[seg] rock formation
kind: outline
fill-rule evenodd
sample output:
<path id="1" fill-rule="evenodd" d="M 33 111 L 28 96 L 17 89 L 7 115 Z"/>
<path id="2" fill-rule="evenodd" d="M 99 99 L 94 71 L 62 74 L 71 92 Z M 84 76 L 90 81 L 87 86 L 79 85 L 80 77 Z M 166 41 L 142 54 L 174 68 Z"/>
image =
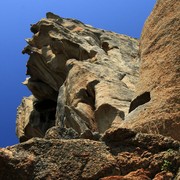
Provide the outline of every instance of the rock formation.
<path id="1" fill-rule="evenodd" d="M 21 140 L 23 135 L 27 139 L 33 137 L 41 137 L 45 135 L 46 130 L 54 125 L 64 128 L 72 128 L 80 135 L 89 130 L 96 132 L 103 133 L 114 124 L 120 123 L 128 113 L 130 103 L 134 95 L 135 85 L 138 80 L 139 70 L 139 44 L 138 40 L 111 32 L 93 28 L 76 20 L 70 19 L 63 19 L 51 13 L 47 13 L 47 17 L 32 26 L 31 30 L 34 34 L 32 38 L 27 40 L 28 46 L 22 51 L 30 56 L 27 65 L 27 73 L 30 77 L 24 82 L 35 97 L 32 101 L 32 107 L 29 118 L 24 119 L 20 114 L 27 109 L 20 105 L 18 112 L 17 127 L 17 135 Z M 23 132 L 21 124 L 25 124 Z M 32 136 L 26 133 L 32 131 Z M 41 121 L 46 125 L 43 128 Z M 51 117 L 48 116 L 51 111 Z M 34 118 L 39 120 L 34 121 Z M 40 127 L 38 128 L 38 122 Z"/>
<path id="2" fill-rule="evenodd" d="M 131 104 L 131 112 L 126 119 L 124 123 L 123 127 L 130 128 L 143 132 L 159 133 L 164 135 L 173 137 L 175 139 L 180 140 L 180 78 L 180 13 L 179 9 L 180 5 L 180 1 L 172 0 L 159 0 L 153 11 L 147 20 L 143 29 L 140 41 L 140 54 L 141 62 L 140 75 L 140 79 L 137 86 L 136 93 L 137 96 Z"/>
<path id="3" fill-rule="evenodd" d="M 47 13 L 47 17 L 32 25 L 33 38 L 26 40 L 28 44 L 22 51 L 30 56 L 27 65 L 27 73 L 28 77 L 24 83 L 32 92 L 32 96 L 23 98 L 22 102 L 18 108 L 16 124 L 16 133 L 20 141 L 20 144 L 0 149 L 0 179 L 7 180 L 15 179 L 20 180 L 38 179 L 105 180 L 142 180 L 179 179 L 180 170 L 179 141 L 180 137 L 179 90 L 179 58 L 179 32 L 180 3 L 173 0 L 158 0 L 154 9 L 145 24 L 139 44 L 139 40 L 112 32 L 94 28 L 79 21 L 72 19 L 62 18 L 52 13 Z"/>
<path id="4" fill-rule="evenodd" d="M 126 129 L 110 129 L 102 138 L 102 141 L 96 141 L 85 139 L 72 139 L 68 140 L 58 139 L 33 138 L 23 143 L 6 148 L 0 149 L 0 179 L 16 179 L 14 180 L 45 179 L 79 180 L 81 179 L 86 180 L 93 179 L 91 180 L 103 179 L 110 176 L 125 176 L 130 178 L 145 177 L 141 179 L 151 179 L 161 171 L 165 174 L 166 170 L 173 178 L 176 173 L 180 164 L 179 152 L 178 151 L 180 143 L 170 138 L 158 135 L 154 135 L 139 133 Z"/>

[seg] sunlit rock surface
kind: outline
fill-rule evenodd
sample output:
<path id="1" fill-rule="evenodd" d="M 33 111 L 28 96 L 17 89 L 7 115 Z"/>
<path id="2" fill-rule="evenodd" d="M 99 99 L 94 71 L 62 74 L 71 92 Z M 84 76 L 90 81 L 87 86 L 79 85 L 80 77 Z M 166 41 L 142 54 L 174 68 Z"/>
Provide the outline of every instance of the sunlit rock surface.
<path id="1" fill-rule="evenodd" d="M 47 13 L 47 17 L 32 25 L 31 30 L 34 34 L 32 38 L 26 40 L 28 45 L 22 52 L 29 54 L 30 58 L 27 63 L 27 78 L 24 83 L 32 92 L 32 96 L 23 98 L 22 102 L 18 108 L 16 124 L 16 132 L 21 144 L 0 149 L 0 179 L 28 179 L 53 179 L 92 180 L 125 179 L 148 180 L 173 179 L 178 180 L 180 176 L 180 165 L 179 146 L 180 133 L 179 77 L 179 36 L 179 16 L 180 2 L 173 0 L 158 0 L 154 9 L 145 24 L 140 41 L 140 47 L 137 39 L 92 27 L 74 19 L 65 19 L 51 13 Z"/>
<path id="2" fill-rule="evenodd" d="M 79 135 L 89 129 L 93 132 L 98 132 L 103 133 L 114 124 L 118 124 L 124 119 L 128 112 L 130 103 L 134 95 L 135 88 L 139 75 L 139 42 L 135 39 L 124 35 L 120 35 L 113 32 L 96 29 L 81 22 L 73 19 L 63 19 L 51 13 L 47 13 L 47 18 L 43 19 L 36 24 L 32 25 L 31 30 L 34 34 L 32 38 L 26 40 L 28 45 L 22 52 L 27 53 L 30 57 L 27 63 L 27 75 L 29 76 L 24 83 L 29 88 L 36 99 L 37 107 L 33 107 L 32 111 L 38 114 L 39 112 L 36 108 L 41 105 L 43 109 L 43 115 L 48 114 L 44 106 L 48 103 L 48 107 L 57 103 L 56 113 L 54 110 L 56 117 L 54 123 L 58 126 L 68 128 L 73 128 Z M 46 128 L 40 128 L 40 134 L 36 133 L 31 136 L 42 137 L 47 129 L 52 123 L 47 122 L 53 120 L 47 117 L 46 120 L 41 120 L 47 123 Z M 28 124 L 34 127 L 34 121 L 30 116 Z M 19 109 L 23 109 L 22 104 Z"/>
<path id="3" fill-rule="evenodd" d="M 153 11 L 147 20 L 144 27 L 140 41 L 140 56 L 141 60 L 140 73 L 140 79 L 137 86 L 136 95 L 136 99 L 131 103 L 131 107 L 136 110 L 130 112 L 123 127 L 131 128 L 143 132 L 158 133 L 166 136 L 170 136 L 180 141 L 180 70 L 180 10 L 179 12 L 180 5 L 180 1 L 172 0 L 159 0 Z"/>

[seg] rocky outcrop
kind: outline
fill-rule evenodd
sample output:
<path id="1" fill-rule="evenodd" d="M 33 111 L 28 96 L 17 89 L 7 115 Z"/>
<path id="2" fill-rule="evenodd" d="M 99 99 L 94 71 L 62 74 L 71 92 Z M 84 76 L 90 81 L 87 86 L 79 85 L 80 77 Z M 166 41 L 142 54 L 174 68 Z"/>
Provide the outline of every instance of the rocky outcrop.
<path id="1" fill-rule="evenodd" d="M 71 140 L 55 139 L 33 138 L 32 139 L 20 144 L 6 148 L 0 148 L 0 179 L 28 180 L 31 179 L 60 179 L 64 180 L 68 179 L 75 180 L 89 180 L 106 179 L 111 178 L 108 176 L 121 176 L 117 178 L 124 177 L 124 179 L 137 178 L 152 179 L 159 176 L 165 176 L 165 173 L 158 174 L 161 172 L 168 171 L 171 177 L 175 177 L 180 165 L 179 150 L 180 143 L 169 138 L 158 135 L 153 135 L 137 133 L 127 129 L 115 129 L 110 131 L 103 137 L 103 141 L 95 141 L 84 139 L 69 139 Z"/>
<path id="2" fill-rule="evenodd" d="M 7 148 L 0 148 L 0 180 L 16 179 L 20 180 L 39 179 L 103 180 L 113 179 L 131 180 L 135 179 L 148 180 L 173 179 L 178 180 L 180 173 L 179 141 L 180 137 L 179 130 L 180 117 L 179 110 L 179 45 L 179 11 L 180 3 L 174 0 L 158 0 L 156 6 L 145 24 L 140 41 L 140 50 L 138 40 L 130 37 L 94 28 L 74 19 L 65 19 L 51 13 L 47 13 L 47 17 L 32 25 L 31 30 L 34 34 L 32 38 L 27 40 L 28 46 L 22 51 L 30 56 L 27 65 L 27 74 L 29 78 L 24 82 L 34 95 L 24 98 L 18 109 L 16 124 L 17 124 L 16 133 L 21 143 Z M 141 66 L 139 71 L 140 59 Z"/>
<path id="3" fill-rule="evenodd" d="M 95 142 L 87 140 L 72 140 L 68 141 L 64 140 L 49 140 L 37 139 L 33 139 L 25 143 L 23 143 L 5 150 L 1 150 L 2 155 L 1 160 L 5 168 L 14 169 L 14 173 L 12 172 L 7 174 L 3 173 L 3 169 L 0 170 L 0 178 L 3 179 L 20 179 L 74 179 L 97 179 L 105 174 L 112 174 L 114 170 L 115 164 L 115 160 L 112 155 L 110 155 L 106 149 L 105 145 L 99 142 Z M 12 163 L 7 163 L 6 159 Z M 24 160 L 24 163 L 21 161 Z M 23 156 L 20 155 L 23 154 Z"/>
<path id="4" fill-rule="evenodd" d="M 180 140 L 180 84 L 179 86 L 180 78 L 180 53 L 179 49 L 180 41 L 180 14 L 179 10 L 180 6 L 180 1 L 172 0 L 159 0 L 155 7 L 153 11 L 147 20 L 143 29 L 140 41 L 140 54 L 141 62 L 140 75 L 140 79 L 137 86 L 136 94 L 136 98 L 132 101 L 130 109 L 131 112 L 126 119 L 126 123 L 125 120 L 123 127 L 132 128 L 139 131 L 143 132 L 158 133 Z"/>
<path id="5" fill-rule="evenodd" d="M 33 128 L 32 137 L 40 137 L 44 136 L 47 129 L 51 127 L 53 123 L 60 128 L 73 128 L 79 135 L 88 130 L 95 132 L 103 133 L 114 124 L 120 123 L 127 115 L 130 103 L 134 94 L 135 85 L 138 80 L 139 58 L 138 54 L 139 48 L 139 44 L 138 40 L 127 36 L 121 35 L 108 31 L 100 30 L 84 24 L 76 20 L 62 18 L 51 13 L 47 13 L 47 17 L 32 26 L 31 31 L 35 34 L 31 39 L 27 39 L 28 46 L 22 51 L 30 56 L 27 65 L 27 73 L 30 77 L 24 82 L 35 97 L 30 104 L 34 104 L 30 113 L 35 115 L 30 116 L 28 123 L 25 119 L 21 117 L 21 112 L 26 111 L 22 104 L 19 108 L 17 121 L 21 120 L 23 125 L 25 120 L 29 127 L 35 127 L 39 123 L 40 128 L 37 134 Z M 48 118 L 35 121 L 32 119 L 36 116 L 39 120 L 40 113 Z M 53 111 L 56 118 L 48 119 L 50 109 L 53 117 Z M 24 125 L 24 132 L 21 126 L 21 130 L 25 136 L 31 138 L 26 132 Z M 41 128 L 41 121 L 46 122 L 45 128 Z M 19 128 L 17 125 L 17 134 L 20 139 Z M 57 102 L 56 112 L 53 109 Z"/>

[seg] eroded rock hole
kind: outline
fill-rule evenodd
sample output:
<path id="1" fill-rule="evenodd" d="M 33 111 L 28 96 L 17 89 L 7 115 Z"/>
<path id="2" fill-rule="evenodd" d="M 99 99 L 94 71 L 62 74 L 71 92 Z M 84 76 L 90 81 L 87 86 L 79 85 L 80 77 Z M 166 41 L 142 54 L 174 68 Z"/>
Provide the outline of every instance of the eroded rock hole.
<path id="1" fill-rule="evenodd" d="M 50 127 L 54 126 L 55 122 L 55 118 L 57 102 L 53 101 L 48 99 L 49 100 L 35 101 L 33 105 L 34 105 L 34 109 L 39 113 L 40 121 L 39 125 L 41 130 L 44 134 Z"/>
<path id="2" fill-rule="evenodd" d="M 107 42 L 103 42 L 102 44 L 102 48 L 107 54 L 107 52 L 109 49 L 109 44 Z"/>
<path id="3" fill-rule="evenodd" d="M 151 100 L 150 93 L 151 92 L 144 92 L 144 93 L 139 96 L 138 96 L 131 102 L 130 106 L 129 113 L 134 110 L 139 106 L 144 104 L 150 101 Z"/>
<path id="4" fill-rule="evenodd" d="M 39 27 L 35 24 L 31 24 L 31 29 L 30 27 L 31 32 L 35 34 L 39 31 Z"/>
<path id="5" fill-rule="evenodd" d="M 86 88 L 88 89 L 86 91 L 91 103 L 92 108 L 95 109 L 95 87 L 99 82 L 99 80 L 96 80 L 92 81 L 88 83 Z"/>
<path id="6" fill-rule="evenodd" d="M 41 113 L 42 112 L 51 111 L 55 109 L 56 109 L 57 104 L 58 103 L 52 100 L 48 100 L 50 99 L 46 100 L 43 100 L 39 101 L 39 100 L 34 102 L 33 104 L 36 111 L 40 112 Z"/>

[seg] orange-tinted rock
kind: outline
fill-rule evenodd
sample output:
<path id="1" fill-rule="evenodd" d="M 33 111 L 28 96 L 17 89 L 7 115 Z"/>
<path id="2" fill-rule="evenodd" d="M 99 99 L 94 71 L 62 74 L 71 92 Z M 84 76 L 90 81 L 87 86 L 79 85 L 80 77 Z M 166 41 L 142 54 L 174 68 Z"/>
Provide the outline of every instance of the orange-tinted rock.
<path id="1" fill-rule="evenodd" d="M 129 180 L 140 177 L 143 179 L 154 178 L 156 174 L 162 171 L 162 168 L 172 172 L 174 177 L 176 175 L 180 164 L 179 149 L 180 143 L 170 138 L 164 137 L 160 135 L 145 134 L 132 132 L 131 130 L 122 129 L 122 133 L 120 130 L 115 131 L 117 136 L 112 136 L 110 131 L 108 135 L 111 142 L 105 141 L 106 142 L 83 139 L 72 139 L 74 138 L 78 138 L 76 133 L 70 129 L 62 129 L 58 128 L 52 128 L 47 131 L 46 138 L 33 138 L 25 142 L 6 148 L 0 148 L 0 179 L 7 180 L 12 180 L 31 179 L 61 179 L 65 180 L 68 179 L 75 180 L 79 179 L 90 180 L 88 179 L 95 180 L 105 177 L 112 176 L 121 176 Z M 120 138 L 117 137 L 119 133 Z"/>
<path id="2" fill-rule="evenodd" d="M 157 174 L 156 175 L 153 179 L 154 180 L 172 180 L 173 178 L 173 174 L 170 172 L 163 171 Z"/>
<path id="3" fill-rule="evenodd" d="M 158 0 L 156 6 L 147 20 L 143 29 L 140 41 L 140 55 L 141 59 L 140 78 L 137 88 L 137 96 L 131 104 L 130 113 L 127 118 L 125 123 L 121 126 L 135 129 L 142 132 L 159 133 L 180 140 L 180 70 L 180 1 L 174 0 Z"/>
<path id="4" fill-rule="evenodd" d="M 150 180 L 150 178 L 148 176 L 148 172 L 143 169 L 138 169 L 140 170 L 130 172 L 130 173 L 124 176 L 111 176 L 102 178 L 99 180 Z"/>

